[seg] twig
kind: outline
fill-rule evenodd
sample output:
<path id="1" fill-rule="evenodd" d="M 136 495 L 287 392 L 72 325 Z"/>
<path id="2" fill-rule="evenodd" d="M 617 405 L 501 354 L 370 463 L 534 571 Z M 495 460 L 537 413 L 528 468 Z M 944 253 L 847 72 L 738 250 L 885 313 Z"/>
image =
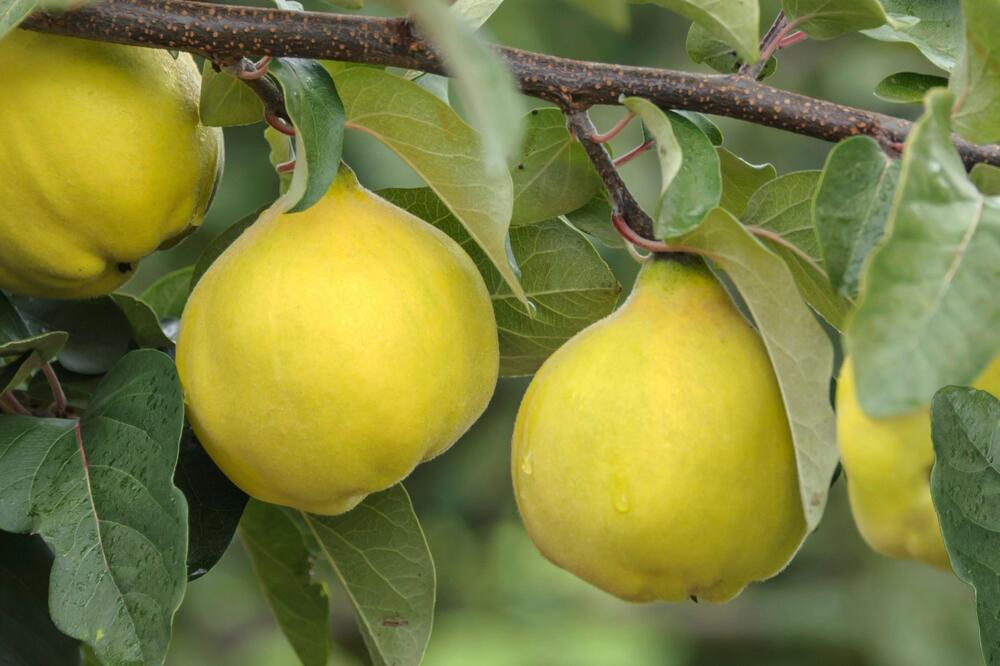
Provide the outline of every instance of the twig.
<path id="1" fill-rule="evenodd" d="M 407 20 L 330 13 L 304 12 L 171 0 L 105 0 L 62 13 L 35 13 L 21 25 L 32 30 L 119 43 L 184 50 L 204 55 L 216 62 L 233 62 L 245 56 L 299 57 L 338 60 L 394 66 L 441 74 L 446 71 L 430 45 L 416 36 Z M 722 115 L 831 141 L 865 133 L 886 142 L 902 143 L 913 126 L 909 121 L 783 91 L 742 76 L 713 76 L 658 69 L 578 61 L 499 46 L 498 50 L 524 93 L 577 111 L 598 104 L 618 104 L 621 95 L 643 97 L 662 107 Z M 982 162 L 1000 166 L 1000 145 L 977 146 L 955 139 L 966 166 Z M 268 77 L 257 80 L 275 86 Z"/>
<path id="2" fill-rule="evenodd" d="M 759 50 L 759 60 L 755 63 L 743 63 L 739 69 L 739 75 L 755 80 L 759 77 L 769 59 L 773 53 L 774 48 L 773 45 L 779 41 L 787 28 L 788 22 L 783 11 L 779 11 L 770 27 L 761 40 Z"/>
<path id="3" fill-rule="evenodd" d="M 614 126 L 604 133 L 597 133 L 591 136 L 590 140 L 595 143 L 601 144 L 609 142 L 616 137 L 629 125 L 632 120 L 636 117 L 634 113 L 630 111 L 621 118 Z"/>
<path id="4" fill-rule="evenodd" d="M 630 192 L 621 177 L 610 155 L 602 144 L 596 143 L 590 138 L 597 133 L 587 111 L 568 111 L 566 115 L 568 129 L 581 144 L 602 180 L 608 193 L 613 215 L 620 216 L 626 225 L 640 237 L 647 239 L 653 238 L 653 220 L 643 211 Z"/>

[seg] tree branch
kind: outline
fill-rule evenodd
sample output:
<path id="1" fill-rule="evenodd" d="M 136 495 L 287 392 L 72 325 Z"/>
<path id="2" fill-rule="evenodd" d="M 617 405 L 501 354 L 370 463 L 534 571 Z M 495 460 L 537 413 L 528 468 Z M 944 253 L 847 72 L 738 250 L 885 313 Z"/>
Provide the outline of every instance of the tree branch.
<path id="1" fill-rule="evenodd" d="M 60 14 L 35 13 L 22 24 L 26 29 L 118 43 L 190 51 L 224 63 L 246 56 L 306 57 L 395 66 L 442 74 L 445 70 L 429 44 L 415 35 L 408 20 L 327 13 L 298 12 L 173 0 L 106 0 Z M 566 107 L 580 110 L 596 104 L 617 104 L 621 95 L 644 97 L 664 108 L 690 110 L 725 116 L 830 141 L 864 133 L 887 147 L 904 142 L 913 124 L 909 121 L 783 91 L 737 75 L 713 76 L 658 69 L 578 61 L 498 46 L 498 52 L 511 69 L 523 93 Z M 977 146 L 956 138 L 955 143 L 967 167 L 979 162 L 1000 166 L 1000 145 Z"/>

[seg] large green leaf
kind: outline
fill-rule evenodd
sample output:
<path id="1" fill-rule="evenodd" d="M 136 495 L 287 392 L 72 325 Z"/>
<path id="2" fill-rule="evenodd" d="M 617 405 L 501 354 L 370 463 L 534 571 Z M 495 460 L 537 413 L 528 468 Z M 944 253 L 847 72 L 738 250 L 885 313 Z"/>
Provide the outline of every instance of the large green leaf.
<path id="1" fill-rule="evenodd" d="M 886 23 L 887 16 L 879 0 L 782 0 L 783 10 L 791 23 L 797 28 L 806 32 L 811 38 L 819 40 L 831 39 L 846 32 L 876 28 Z"/>
<path id="2" fill-rule="evenodd" d="M 751 198 L 741 219 L 746 226 L 787 263 L 804 298 L 833 327 L 841 329 L 851 304 L 833 288 L 825 272 L 811 210 L 813 197 L 819 178 L 818 171 L 803 171 L 783 175 L 764 184 Z"/>
<path id="3" fill-rule="evenodd" d="M 751 164 L 724 148 L 716 148 L 720 162 L 722 185 L 722 190 L 720 206 L 738 217 L 743 213 L 752 195 L 766 183 L 777 177 L 777 172 L 774 166 L 769 163 L 758 165 Z"/>
<path id="4" fill-rule="evenodd" d="M 38 666 L 45 665 L 74 666 L 80 662 L 78 642 L 62 634 L 51 621 L 48 610 L 49 577 L 53 559 L 53 555 L 40 537 L 0 532 L 0 610 L 0 664 L 7 666 Z"/>
<path id="5" fill-rule="evenodd" d="M 828 155 L 813 202 L 812 214 L 820 244 L 825 269 L 832 285 L 842 294 L 849 297 L 856 295 L 863 262 L 882 236 L 892 203 L 899 175 L 900 162 L 888 158 L 876 141 L 868 137 L 853 137 L 838 144 Z"/>
<path id="6" fill-rule="evenodd" d="M 1000 505 L 997 491 L 1000 486 L 1000 460 L 996 457 L 1000 442 L 1000 401 L 985 391 L 959 387 L 947 387 L 937 392 L 932 401 L 932 433 L 936 461 L 931 474 L 931 491 L 952 566 L 960 578 L 975 588 L 982 646 L 986 662 L 992 666 L 1000 663 L 1000 532 Z"/>
<path id="7" fill-rule="evenodd" d="M 408 5 L 420 30 L 427 34 L 441 54 L 446 68 L 454 78 L 455 89 L 474 126 L 481 134 L 482 157 L 488 172 L 495 174 L 507 170 L 507 158 L 516 154 L 520 145 L 522 134 L 523 103 L 517 91 L 512 75 L 490 45 L 476 34 L 474 26 L 456 13 L 450 11 L 447 3 L 442 0 L 409 0 Z"/>
<path id="8" fill-rule="evenodd" d="M 708 211 L 720 203 L 722 191 L 722 182 L 719 158 L 709 137 L 690 120 L 676 113 L 663 111 L 647 100 L 626 97 L 623 101 L 628 109 L 640 117 L 655 141 L 661 170 L 661 189 L 657 205 L 653 215 L 655 236 L 660 239 L 684 233 L 697 225 Z"/>
<path id="9" fill-rule="evenodd" d="M 956 95 L 956 107 L 953 114 L 953 129 L 962 137 L 974 143 L 986 144 L 1000 141 L 1000 36 L 1000 3 L 995 0 L 963 0 L 962 4 L 965 26 L 965 49 L 951 75 L 949 87 Z"/>
<path id="10" fill-rule="evenodd" d="M 677 239 L 683 245 L 700 250 L 722 268 L 731 279 L 751 312 L 767 348 L 780 386 L 794 442 L 804 516 L 810 530 L 817 526 L 825 507 L 829 485 L 838 461 L 833 413 L 829 398 L 830 379 L 833 369 L 833 349 L 829 338 L 800 297 L 792 274 L 784 261 L 755 239 L 750 232 L 725 210 L 717 208 L 713 210 L 695 230 Z"/>
<path id="11" fill-rule="evenodd" d="M 755 62 L 759 57 L 759 4 L 757 0 L 630 0 L 634 4 L 655 4 L 680 14 L 703 26 L 711 35 L 735 48 L 740 58 L 745 62 Z"/>
<path id="12" fill-rule="evenodd" d="M 429 189 L 381 189 L 380 195 L 439 228 L 458 242 L 469 254 L 479 269 L 490 293 L 499 331 L 501 376 L 532 374 L 551 353 L 582 329 L 613 312 L 621 288 L 610 269 L 588 241 L 579 233 L 558 220 L 514 228 L 511 232 L 511 249 L 522 268 L 522 282 L 537 311 L 531 314 L 514 296 L 497 271 L 443 204 Z"/>
<path id="13" fill-rule="evenodd" d="M 518 279 L 517 269 L 507 251 L 507 234 L 513 206 L 513 188 L 510 174 L 505 170 L 498 172 L 488 172 L 481 155 L 479 136 L 448 105 L 414 83 L 371 68 L 349 67 L 336 74 L 335 79 L 345 105 L 348 127 L 372 134 L 394 151 L 422 177 L 469 232 L 473 239 L 486 253 L 518 297 L 527 301 Z"/>
<path id="14" fill-rule="evenodd" d="M 685 43 L 685 49 L 690 59 L 697 63 L 704 64 L 719 72 L 727 74 L 737 72 L 743 62 L 731 46 L 715 38 L 708 30 L 698 23 L 692 23 L 687 35 Z M 763 80 L 775 72 L 777 65 L 776 57 L 772 55 L 757 76 L 757 80 Z"/>
<path id="15" fill-rule="evenodd" d="M 295 170 L 291 186 L 283 199 L 281 208 L 289 212 L 297 212 L 309 208 L 325 195 L 338 172 L 342 155 L 345 117 L 344 107 L 330 74 L 317 61 L 295 58 L 280 58 L 272 61 L 269 70 L 283 90 L 286 108 L 295 128 Z"/>
<path id="16" fill-rule="evenodd" d="M 161 352 L 147 350 L 130 353 L 107 374 L 81 421 L 0 416 L 0 530 L 40 533 L 55 551 L 49 598 L 50 612 L 55 623 L 64 633 L 89 643 L 105 664 L 161 664 L 165 657 L 172 619 L 184 593 L 186 582 L 187 510 L 183 495 L 172 483 L 183 419 L 183 401 L 173 362 Z"/>
<path id="17" fill-rule="evenodd" d="M 374 666 L 416 666 L 421 663 L 431 633 L 436 591 L 436 573 L 426 539 L 405 489 L 400 483 L 390 489 L 371 495 L 349 513 L 331 517 L 299 513 L 313 539 L 316 556 L 331 567 L 347 593 Z"/>
<path id="18" fill-rule="evenodd" d="M 847 328 L 847 345 L 855 364 L 859 401 L 866 412 L 879 418 L 923 407 L 941 385 L 970 383 L 1000 349 L 1000 300 L 995 296 L 1000 288 L 1000 199 L 984 197 L 969 180 L 951 138 L 949 117 L 954 97 L 945 90 L 937 89 L 929 93 L 926 112 L 915 125 L 905 146 L 897 191 L 886 227 L 886 238 L 872 254 L 862 279 L 859 305 Z"/>
<path id="19" fill-rule="evenodd" d="M 950 72 L 962 52 L 962 20 L 959 0 L 881 0 L 891 22 L 863 33 L 869 37 L 888 42 L 903 42 L 913 44 L 936 66 Z"/>
<path id="20" fill-rule="evenodd" d="M 514 203 L 511 224 L 516 226 L 546 220 L 575 210 L 586 204 L 601 187 L 600 179 L 579 142 L 569 132 L 562 112 L 553 108 L 532 110 L 526 118 L 526 132 L 519 162 L 512 171 Z"/>
<path id="21" fill-rule="evenodd" d="M 329 616 L 329 601 L 326 587 L 312 577 L 313 557 L 306 537 L 301 530 L 301 518 L 296 511 L 254 500 L 247 505 L 239 527 L 240 537 L 251 557 L 257 578 L 265 593 L 276 620 L 304 666 L 323 666 L 327 664 L 330 645 Z"/>

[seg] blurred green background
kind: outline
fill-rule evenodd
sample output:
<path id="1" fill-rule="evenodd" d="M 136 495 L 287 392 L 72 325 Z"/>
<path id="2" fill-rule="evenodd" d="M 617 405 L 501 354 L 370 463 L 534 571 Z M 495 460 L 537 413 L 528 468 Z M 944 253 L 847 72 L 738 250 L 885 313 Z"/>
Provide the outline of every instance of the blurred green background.
<path id="1" fill-rule="evenodd" d="M 548 563 L 537 553 L 519 524 L 510 485 L 508 455 L 513 419 L 527 380 L 501 380 L 488 412 L 448 454 L 418 469 L 406 483 L 427 532 L 439 576 L 438 612 L 426 662 L 427 666 L 698 666 L 757 665 L 948 666 L 980 663 L 973 593 L 953 576 L 923 566 L 880 558 L 865 547 L 851 521 L 843 480 L 835 485 L 826 518 L 785 572 L 769 582 L 752 586 L 730 604 L 629 605 L 598 591 Z M 274 623 L 238 540 L 215 571 L 192 584 L 178 616 L 168 664 L 175 666 L 281 666 L 299 663 Z M 631 33 L 617 34 L 574 6 L 557 0 L 507 0 L 485 28 L 498 43 L 569 57 L 707 72 L 689 61 L 683 50 L 688 21 L 651 5 L 633 6 Z M 899 71 L 936 72 L 912 47 L 877 42 L 855 35 L 828 42 L 806 42 L 781 55 L 773 85 L 837 102 L 913 117 L 920 109 L 886 104 L 870 93 L 883 76 Z M 206 243 L 226 226 L 275 198 L 277 186 L 260 126 L 226 130 L 227 172 L 204 229 L 175 249 L 147 259 L 129 288 L 138 292 L 165 272 L 193 263 Z M 780 172 L 821 168 L 829 143 L 719 118 L 728 148 L 752 162 L 773 162 Z M 346 158 L 369 188 L 422 185 L 409 169 L 373 139 L 352 132 L 347 139 Z M 334 589 L 333 631 L 339 646 L 330 663 L 348 665 L 368 663 L 349 608 L 339 590 Z M 651 152 L 627 165 L 622 172 L 642 202 L 651 202 L 660 178 Z M 603 251 L 624 285 L 629 286 L 637 267 L 624 253 Z M 592 113 L 599 128 L 608 128 L 622 111 L 603 107 Z M 640 142 L 635 123 L 615 144 L 619 152 Z M 777 10 L 775 1 L 762 1 L 762 20 L 769 22 Z M 368 2 L 365 12 L 387 14 L 385 7 Z"/>

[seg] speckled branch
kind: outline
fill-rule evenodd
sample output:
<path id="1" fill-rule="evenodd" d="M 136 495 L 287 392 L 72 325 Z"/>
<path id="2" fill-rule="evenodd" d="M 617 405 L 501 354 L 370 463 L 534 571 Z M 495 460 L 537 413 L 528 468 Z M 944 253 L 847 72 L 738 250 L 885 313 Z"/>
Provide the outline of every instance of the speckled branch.
<path id="1" fill-rule="evenodd" d="M 60 14 L 35 13 L 22 25 L 27 29 L 119 43 L 185 50 L 226 62 L 245 56 L 307 57 L 396 66 L 443 74 L 443 66 L 428 43 L 416 36 L 407 20 L 326 13 L 286 11 L 175 0 L 108 0 Z M 889 148 L 902 143 L 913 125 L 909 121 L 783 91 L 743 77 L 701 75 L 668 70 L 578 61 L 499 46 L 498 51 L 509 66 L 523 92 L 574 111 L 598 104 L 617 104 L 621 95 L 641 96 L 665 108 L 690 110 L 726 116 L 831 141 L 861 134 L 872 136 Z M 956 144 L 967 166 L 980 162 L 1000 166 L 1000 145 L 978 146 L 956 139 Z"/>

